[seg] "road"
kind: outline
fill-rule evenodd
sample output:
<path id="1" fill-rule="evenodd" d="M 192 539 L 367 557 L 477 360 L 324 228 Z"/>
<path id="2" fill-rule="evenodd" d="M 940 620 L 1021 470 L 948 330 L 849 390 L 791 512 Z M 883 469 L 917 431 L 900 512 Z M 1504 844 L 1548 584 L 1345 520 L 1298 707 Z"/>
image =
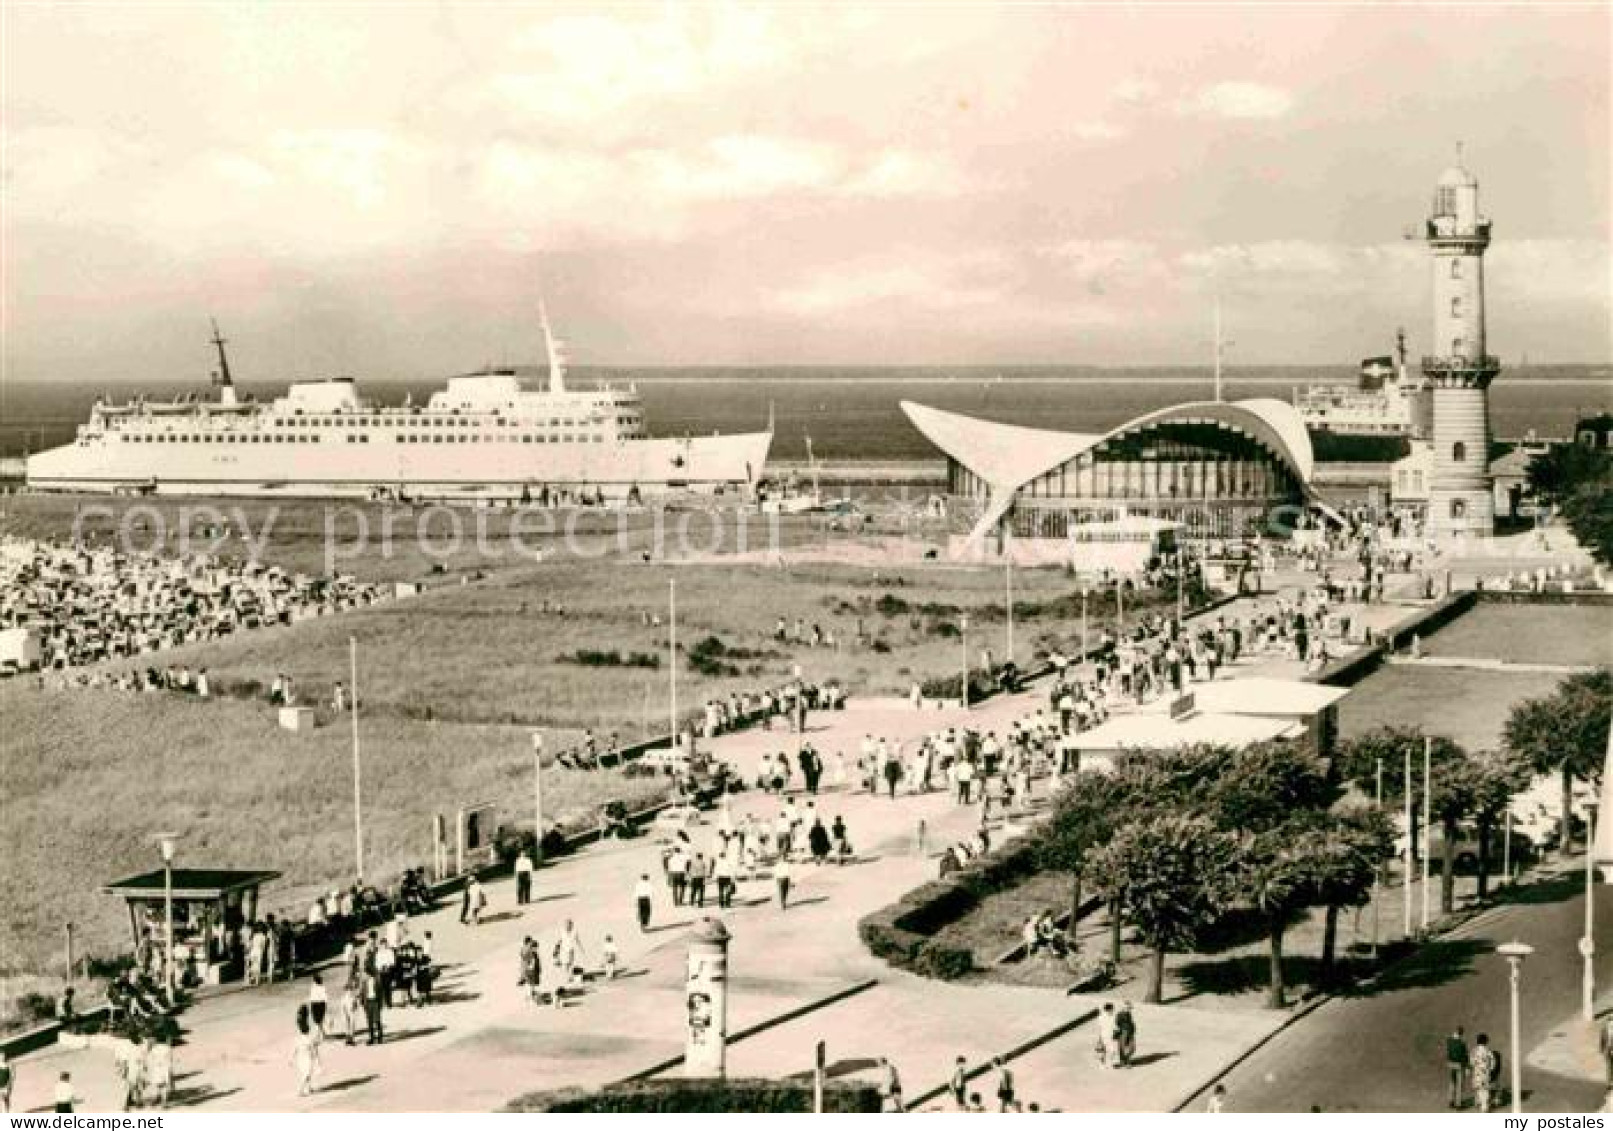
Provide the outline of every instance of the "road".
<path id="1" fill-rule="evenodd" d="M 1443 1040 L 1455 1025 L 1464 1025 L 1470 1040 L 1482 1031 L 1509 1058 L 1508 978 L 1505 959 L 1493 952 L 1496 945 L 1517 939 L 1537 948 L 1524 967 L 1522 986 L 1523 1109 L 1532 1112 L 1584 1112 L 1598 1109 L 1605 1089 L 1555 1052 L 1581 1038 L 1582 961 L 1576 947 L 1583 930 L 1584 894 L 1577 875 L 1528 892 L 1519 902 L 1494 909 L 1386 972 L 1373 987 L 1326 1004 L 1267 1044 L 1225 1078 L 1231 1111 L 1304 1112 L 1316 1106 L 1327 1112 L 1446 1110 Z M 1596 890 L 1596 912 L 1605 937 L 1597 959 L 1598 986 L 1606 987 L 1613 974 L 1613 947 L 1605 936 L 1613 922 L 1613 887 Z"/>

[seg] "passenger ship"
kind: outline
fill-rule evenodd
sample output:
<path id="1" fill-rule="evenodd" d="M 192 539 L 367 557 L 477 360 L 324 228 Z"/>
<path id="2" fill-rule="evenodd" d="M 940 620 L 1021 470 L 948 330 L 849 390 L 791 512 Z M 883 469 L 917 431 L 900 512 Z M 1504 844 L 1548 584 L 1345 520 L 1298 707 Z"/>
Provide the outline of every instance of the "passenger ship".
<path id="1" fill-rule="evenodd" d="M 152 402 L 140 397 L 124 403 L 98 401 L 72 443 L 27 457 L 27 481 L 34 489 L 109 493 L 409 497 L 466 496 L 629 500 L 672 492 L 748 492 L 760 482 L 773 432 L 656 439 L 647 435 L 640 397 L 634 388 L 568 389 L 563 344 L 551 333 L 546 315 L 542 319 L 548 362 L 548 387 L 529 391 L 511 368 L 450 378 L 425 404 L 380 405 L 364 400 L 351 377 L 297 382 L 271 403 L 238 398 L 216 323 L 212 340 L 218 355 L 214 397 Z"/>

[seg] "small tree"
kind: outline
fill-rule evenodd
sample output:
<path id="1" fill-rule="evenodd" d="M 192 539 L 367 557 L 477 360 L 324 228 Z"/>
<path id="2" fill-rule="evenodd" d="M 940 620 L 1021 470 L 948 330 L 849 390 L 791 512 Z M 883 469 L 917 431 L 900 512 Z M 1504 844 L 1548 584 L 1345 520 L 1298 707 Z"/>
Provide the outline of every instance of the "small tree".
<path id="1" fill-rule="evenodd" d="M 1456 845 L 1460 837 L 1460 823 L 1476 811 L 1475 783 L 1477 771 L 1469 754 L 1455 742 L 1447 738 L 1436 736 L 1431 739 L 1430 755 L 1432 778 L 1429 801 L 1431 817 L 1441 822 L 1442 839 L 1441 852 L 1441 911 L 1447 915 L 1453 910 L 1454 904 Z"/>
<path id="2" fill-rule="evenodd" d="M 1331 981 L 1335 964 L 1338 914 L 1343 907 L 1362 907 L 1370 899 L 1379 870 L 1393 852 L 1394 836 L 1393 827 L 1386 815 L 1377 809 L 1367 808 L 1333 816 L 1318 837 L 1315 849 L 1316 872 L 1313 878 L 1316 902 L 1325 909 L 1324 936 L 1320 963 L 1322 980 Z"/>
<path id="3" fill-rule="evenodd" d="M 1403 805 L 1408 789 L 1405 772 L 1407 754 L 1411 754 L 1412 774 L 1410 785 L 1415 801 L 1421 773 L 1425 736 L 1420 727 L 1391 725 L 1379 728 L 1340 744 L 1336 761 L 1340 773 L 1354 783 L 1357 789 L 1368 798 L 1376 797 L 1377 769 L 1381 763 L 1383 774 L 1383 801 L 1386 809 L 1393 810 Z M 1413 858 L 1419 857 L 1419 837 L 1420 808 L 1413 804 L 1410 827 L 1406 830 Z"/>
<path id="4" fill-rule="evenodd" d="M 1289 923 L 1312 902 L 1314 863 L 1312 859 L 1311 822 L 1307 815 L 1286 826 L 1280 826 L 1240 838 L 1236 861 L 1236 889 L 1239 897 L 1260 914 L 1266 925 L 1269 950 L 1268 1006 L 1281 1009 L 1285 1004 L 1285 982 L 1283 962 L 1283 941 Z"/>
<path id="5" fill-rule="evenodd" d="M 1091 872 L 1100 891 L 1112 897 L 1153 955 L 1146 1001 L 1160 1002 L 1167 954 L 1196 946 L 1200 933 L 1222 915 L 1228 895 L 1228 870 L 1232 847 L 1230 839 L 1202 817 L 1156 816 L 1126 826 L 1092 859 Z"/>
<path id="6" fill-rule="evenodd" d="M 1561 784 L 1561 826 L 1560 853 L 1566 857 L 1571 849 L 1571 820 L 1573 783 L 1576 779 L 1593 780 L 1600 776 L 1608 740 L 1610 714 L 1613 710 L 1613 670 L 1605 668 L 1568 675 L 1552 694 L 1515 705 L 1503 729 L 1506 748 L 1541 773 L 1558 773 Z"/>
<path id="7" fill-rule="evenodd" d="M 1502 820 L 1514 797 L 1528 786 L 1532 775 L 1530 765 L 1517 755 L 1505 750 L 1480 752 L 1470 757 L 1471 786 L 1473 798 L 1473 817 L 1476 828 L 1478 851 L 1477 897 L 1481 900 L 1487 897 L 1490 859 L 1496 825 Z"/>
<path id="8" fill-rule="evenodd" d="M 1037 851 L 1039 865 L 1046 870 L 1068 872 L 1071 878 L 1070 921 L 1066 934 L 1072 947 L 1079 948 L 1078 933 L 1084 874 L 1091 856 L 1099 846 L 1109 840 L 1118 824 L 1124 817 L 1130 793 L 1127 782 L 1118 776 L 1090 770 L 1078 773 L 1072 782 L 1055 800 L 1053 810 L 1038 838 Z"/>

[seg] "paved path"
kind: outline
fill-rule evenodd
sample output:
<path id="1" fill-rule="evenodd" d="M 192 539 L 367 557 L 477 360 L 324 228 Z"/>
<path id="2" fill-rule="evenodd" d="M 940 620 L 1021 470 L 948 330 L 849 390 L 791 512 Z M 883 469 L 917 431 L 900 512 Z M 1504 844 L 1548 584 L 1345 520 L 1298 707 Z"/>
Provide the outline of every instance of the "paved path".
<path id="1" fill-rule="evenodd" d="M 490 883 L 487 921 L 477 929 L 457 924 L 457 904 L 412 921 L 411 934 L 431 930 L 443 972 L 440 1005 L 388 1011 L 388 1041 L 375 1048 L 326 1042 L 320 1091 L 298 1099 L 290 1062 L 295 1007 L 305 997 L 308 981 L 221 995 L 185 1013 L 186 1041 L 176 1052 L 176 1105 L 224 1110 L 492 1110 L 524 1092 L 570 1085 L 596 1085 L 654 1069 L 681 1053 L 685 931 L 697 913 L 659 903 L 651 933 L 639 934 L 629 896 L 639 873 L 659 874 L 659 852 L 650 838 L 592 847 L 539 872 L 534 905 L 515 909 L 511 881 Z M 1084 1015 L 1093 1003 L 1033 988 L 946 985 L 902 975 L 868 955 L 855 934 L 855 921 L 936 874 L 934 861 L 914 849 L 917 823 L 927 822 L 932 851 L 974 830 L 979 811 L 956 806 L 942 793 L 896 799 L 830 792 L 816 802 L 826 820 L 843 814 L 861 859 L 850 866 L 797 869 L 798 893 L 787 913 L 771 905 L 766 881 L 742 885 L 737 906 L 724 917 L 733 934 L 730 1032 L 740 1032 L 876 978 L 878 986 L 734 1044 L 732 1072 L 786 1073 L 806 1067 L 817 1038 L 832 1034 L 835 1057 L 894 1056 L 914 1097 L 943 1081 L 957 1052 L 977 1061 L 1013 1048 Z M 1121 1073 L 1097 1071 L 1087 1027 L 1029 1053 L 1018 1068 L 1026 1098 L 1069 1110 L 1169 1110 L 1184 1093 L 1279 1020 L 1271 1014 L 1162 1007 L 1142 1011 L 1142 1065 Z M 808 738 L 830 759 L 840 749 L 853 761 L 864 732 L 905 743 L 957 722 L 996 731 L 1045 703 L 1045 688 L 991 700 L 969 712 L 874 702 L 814 717 Z M 565 918 L 576 920 L 593 965 L 604 932 L 619 942 L 626 973 L 560 1009 L 530 1005 L 516 985 L 521 937 L 551 938 Z M 57 1071 L 70 1068 L 87 1111 L 113 1110 L 120 1095 L 106 1051 L 56 1048 L 19 1063 L 18 1110 L 44 1106 Z M 793 747 L 794 735 L 754 730 L 718 739 L 716 753 L 751 774 L 764 751 Z M 1297 675 L 1297 663 L 1267 656 L 1238 667 L 1236 673 Z M 735 814 L 776 812 L 776 801 L 748 792 L 735 799 Z M 712 839 L 709 823 L 695 839 Z"/>
<path id="2" fill-rule="evenodd" d="M 1605 1089 L 1585 1067 L 1579 1017 L 1582 963 L 1575 946 L 1583 929 L 1584 897 L 1576 875 L 1565 881 L 1524 893 L 1519 903 L 1492 910 L 1386 972 L 1372 990 L 1324 1004 L 1309 1018 L 1281 1034 L 1226 1077 L 1230 1111 L 1306 1111 L 1316 1104 L 1326 1111 L 1444 1111 L 1443 1039 L 1456 1024 L 1465 1026 L 1469 1039 L 1485 1031 L 1510 1059 L 1507 963 L 1493 951 L 1497 944 L 1517 938 L 1537 948 L 1524 969 L 1522 1003 L 1525 1110 L 1535 1112 L 1596 1111 Z M 1613 976 L 1613 954 L 1604 943 L 1595 963 L 1600 985 Z M 1596 907 L 1604 925 L 1613 906 L 1613 887 L 1596 889 Z"/>

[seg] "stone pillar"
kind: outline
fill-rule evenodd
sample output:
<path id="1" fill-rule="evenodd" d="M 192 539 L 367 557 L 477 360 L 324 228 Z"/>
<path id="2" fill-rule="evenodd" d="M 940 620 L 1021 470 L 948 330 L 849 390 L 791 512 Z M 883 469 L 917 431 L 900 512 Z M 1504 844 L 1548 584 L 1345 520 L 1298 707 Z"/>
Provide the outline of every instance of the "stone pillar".
<path id="1" fill-rule="evenodd" d="M 727 954 L 730 935 L 721 920 L 704 916 L 691 930 L 685 993 L 686 1021 L 685 1074 L 692 1077 L 721 1077 L 725 1076 L 727 1027 Z"/>

